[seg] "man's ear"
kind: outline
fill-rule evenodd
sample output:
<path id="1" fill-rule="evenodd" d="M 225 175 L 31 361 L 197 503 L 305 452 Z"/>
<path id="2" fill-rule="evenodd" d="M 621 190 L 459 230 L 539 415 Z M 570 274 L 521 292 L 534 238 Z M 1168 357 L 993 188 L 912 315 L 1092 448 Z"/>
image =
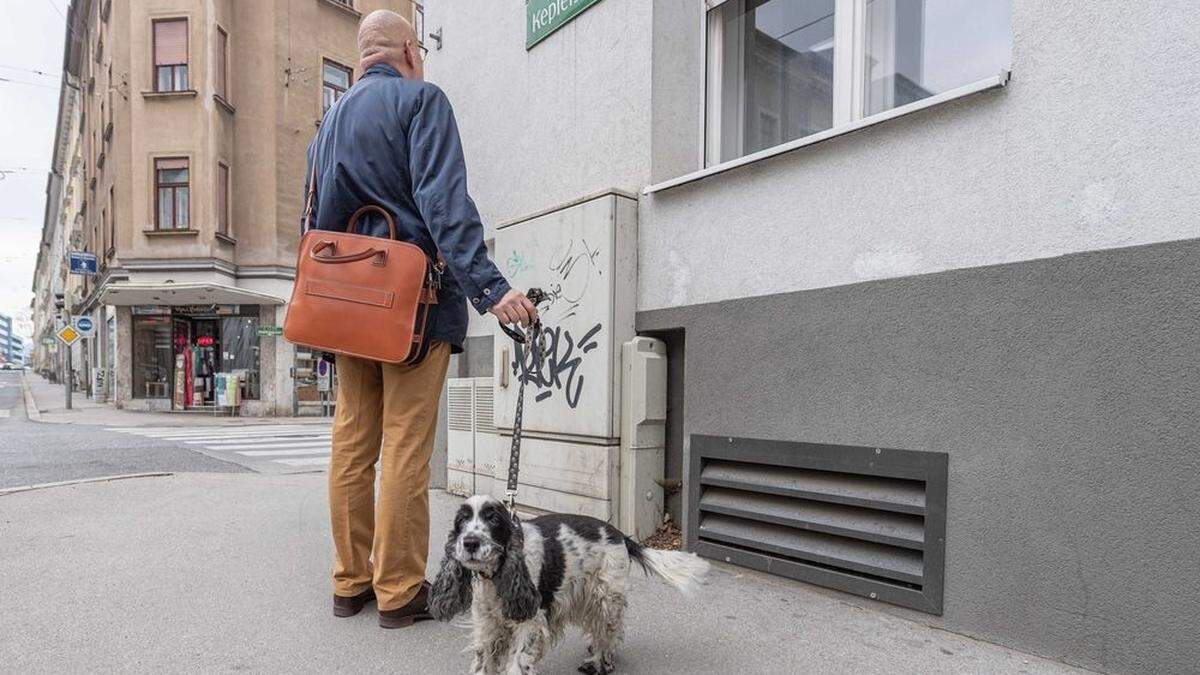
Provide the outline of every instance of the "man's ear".
<path id="1" fill-rule="evenodd" d="M 507 620 L 522 622 L 532 619 L 536 614 L 540 605 L 540 595 L 530 576 L 524 554 L 524 538 L 519 523 L 514 523 L 514 532 L 505 553 L 504 560 L 493 580 L 496 590 L 502 604 L 502 613 Z"/>
<path id="2" fill-rule="evenodd" d="M 441 621 L 449 621 L 455 616 L 469 609 L 472 602 L 472 587 L 471 572 L 461 565 L 454 555 L 455 542 L 457 537 L 457 530 L 451 532 L 445 551 L 439 572 L 431 588 L 428 603 L 429 611 L 434 618 Z"/>
<path id="3" fill-rule="evenodd" d="M 415 40 L 410 39 L 405 41 L 403 50 L 405 62 L 409 69 L 416 70 L 418 63 L 417 53 L 419 49 Z"/>

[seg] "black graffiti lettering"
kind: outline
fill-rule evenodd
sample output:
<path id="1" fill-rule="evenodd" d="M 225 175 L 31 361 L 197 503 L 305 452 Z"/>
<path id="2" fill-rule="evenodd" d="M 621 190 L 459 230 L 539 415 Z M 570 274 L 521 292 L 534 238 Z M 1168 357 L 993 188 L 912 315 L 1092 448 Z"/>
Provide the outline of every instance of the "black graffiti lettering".
<path id="1" fill-rule="evenodd" d="M 558 327 L 544 327 L 538 338 L 544 345 L 543 358 L 536 362 L 528 345 L 517 344 L 511 366 L 513 375 L 518 377 L 518 381 L 539 390 L 535 397 L 536 402 L 546 400 L 557 390 L 562 391 L 569 407 L 574 410 L 580 404 L 585 377 L 579 372 L 585 355 L 599 346 L 595 336 L 602 330 L 602 324 L 596 323 L 577 343 L 571 332 Z"/>

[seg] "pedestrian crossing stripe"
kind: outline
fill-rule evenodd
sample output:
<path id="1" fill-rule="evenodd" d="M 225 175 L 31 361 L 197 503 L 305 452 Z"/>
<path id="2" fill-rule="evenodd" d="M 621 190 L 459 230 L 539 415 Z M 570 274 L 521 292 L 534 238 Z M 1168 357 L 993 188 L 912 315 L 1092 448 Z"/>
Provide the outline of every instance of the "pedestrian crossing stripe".
<path id="1" fill-rule="evenodd" d="M 205 426 L 183 427 L 111 427 L 108 431 L 201 447 L 209 451 L 226 452 L 251 460 L 271 462 L 289 467 L 315 467 L 328 465 L 331 451 L 331 433 L 328 424 L 291 424 L 283 425 Z"/>

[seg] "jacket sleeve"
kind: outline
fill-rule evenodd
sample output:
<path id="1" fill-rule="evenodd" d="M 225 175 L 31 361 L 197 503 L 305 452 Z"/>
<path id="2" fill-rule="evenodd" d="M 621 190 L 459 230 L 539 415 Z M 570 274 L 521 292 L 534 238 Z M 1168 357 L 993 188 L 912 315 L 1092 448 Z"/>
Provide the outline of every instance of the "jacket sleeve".
<path id="1" fill-rule="evenodd" d="M 411 120 L 408 137 L 410 170 L 415 202 L 441 254 L 471 303 L 482 315 L 510 290 L 510 285 L 489 258 L 483 237 L 484 230 L 477 208 L 468 194 L 465 162 L 458 129 L 450 102 L 442 91 L 433 85 L 425 84 Z"/>

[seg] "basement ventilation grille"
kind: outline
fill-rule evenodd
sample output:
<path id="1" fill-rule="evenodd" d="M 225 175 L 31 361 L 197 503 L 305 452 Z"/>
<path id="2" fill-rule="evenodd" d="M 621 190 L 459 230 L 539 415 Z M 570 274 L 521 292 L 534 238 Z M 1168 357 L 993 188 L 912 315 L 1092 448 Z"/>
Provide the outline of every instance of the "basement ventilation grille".
<path id="1" fill-rule="evenodd" d="M 938 453 L 693 435 L 691 441 L 691 522 L 697 524 L 689 533 L 689 546 L 700 555 L 935 614 L 942 614 L 947 463 L 947 455 Z"/>

